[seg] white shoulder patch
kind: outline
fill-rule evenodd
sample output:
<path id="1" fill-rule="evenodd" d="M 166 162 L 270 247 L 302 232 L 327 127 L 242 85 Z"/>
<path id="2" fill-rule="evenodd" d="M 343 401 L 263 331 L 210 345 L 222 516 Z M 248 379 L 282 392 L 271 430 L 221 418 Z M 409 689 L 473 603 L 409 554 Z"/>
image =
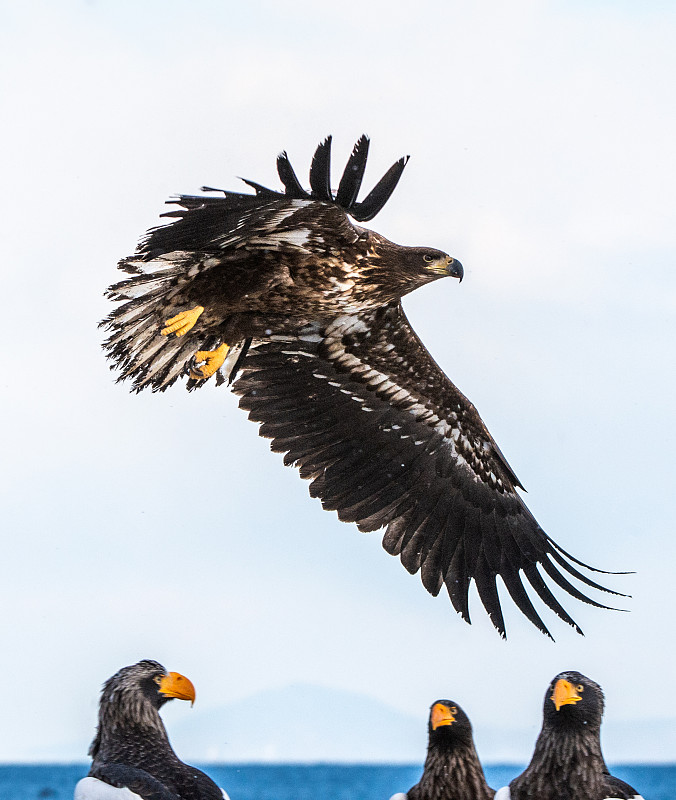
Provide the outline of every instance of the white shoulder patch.
<path id="1" fill-rule="evenodd" d="M 295 228 L 297 229 L 282 231 L 273 231 L 269 233 L 256 236 L 250 236 L 245 244 L 249 247 L 262 247 L 275 250 L 279 249 L 284 245 L 304 249 L 308 242 L 313 232 L 308 228 Z"/>
<path id="2" fill-rule="evenodd" d="M 639 795 L 635 795 L 633 796 L 632 796 L 631 800 L 645 800 Z M 604 800 L 618 800 L 617 796 L 613 798 L 607 797 L 609 798 L 604 798 Z"/>
<path id="3" fill-rule="evenodd" d="M 393 795 L 392 795 L 390 799 L 391 800 L 408 800 L 408 795 L 405 793 L 397 793 Z"/>
<path id="4" fill-rule="evenodd" d="M 224 789 L 221 788 L 220 790 L 222 793 L 224 800 L 230 800 L 229 796 Z"/>
<path id="5" fill-rule="evenodd" d="M 143 800 L 140 796 L 127 788 L 118 788 L 112 786 L 92 777 L 85 777 L 78 782 L 75 788 L 74 795 L 74 800 Z"/>
<path id="6" fill-rule="evenodd" d="M 498 790 L 494 796 L 494 800 L 511 800 L 511 793 L 508 785 Z"/>

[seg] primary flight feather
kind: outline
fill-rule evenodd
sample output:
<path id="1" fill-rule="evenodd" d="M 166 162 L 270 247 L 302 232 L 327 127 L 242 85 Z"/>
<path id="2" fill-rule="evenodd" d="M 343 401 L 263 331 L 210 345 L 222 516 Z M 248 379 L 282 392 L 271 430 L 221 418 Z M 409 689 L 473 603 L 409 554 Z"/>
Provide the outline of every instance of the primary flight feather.
<path id="1" fill-rule="evenodd" d="M 565 621 L 580 630 L 547 586 L 545 576 L 579 600 L 604 608 L 567 580 L 565 573 L 594 588 L 609 592 L 576 568 L 588 566 L 566 553 L 541 529 L 516 490 L 521 484 L 470 402 L 442 372 L 411 327 L 401 306 L 402 296 L 445 275 L 462 279 L 462 265 L 448 254 L 432 248 L 400 246 L 350 220 L 368 221 L 383 207 L 398 182 L 408 158 L 397 161 L 362 202 L 357 201 L 368 154 L 368 139 L 363 135 L 353 149 L 335 195 L 330 188 L 330 137 L 317 148 L 310 170 L 310 191 L 303 189 L 285 152 L 276 161 L 284 194 L 245 180 L 256 194 L 204 189 L 215 194 L 177 197 L 171 223 L 148 231 L 134 254 L 118 264 L 130 277 L 109 288 L 108 297 L 120 303 L 103 323 L 111 333 L 103 345 L 122 379 L 130 379 L 135 389 L 164 390 L 184 375 L 191 390 L 214 376 L 218 382 L 230 379 L 243 407 L 287 463 L 296 466 L 324 507 L 366 532 L 385 527 L 383 545 L 436 596 L 444 585 L 456 610 L 469 622 L 469 588 L 472 580 L 493 623 L 503 636 L 505 629 L 496 582 L 499 576 L 519 609 L 541 632 L 550 635 L 524 588 L 523 576 L 545 604 Z"/>

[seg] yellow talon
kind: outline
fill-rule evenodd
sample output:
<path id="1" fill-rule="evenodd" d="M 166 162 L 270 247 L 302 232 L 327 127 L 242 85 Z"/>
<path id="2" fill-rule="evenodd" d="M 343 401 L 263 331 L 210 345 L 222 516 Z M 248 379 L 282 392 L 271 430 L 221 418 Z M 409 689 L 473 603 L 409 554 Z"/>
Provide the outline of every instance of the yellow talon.
<path id="1" fill-rule="evenodd" d="M 194 326 L 197 320 L 204 310 L 203 306 L 198 306 L 187 311 L 184 311 L 169 319 L 165 323 L 166 327 L 161 330 L 161 335 L 166 336 L 175 333 L 177 337 L 181 337 L 190 331 Z"/>
<path id="2" fill-rule="evenodd" d="M 192 368 L 190 372 L 190 377 L 197 380 L 204 380 L 212 376 L 223 364 L 230 349 L 228 345 L 224 343 L 214 350 L 210 351 L 198 351 L 194 357 L 194 362 L 204 362 L 204 366 Z"/>

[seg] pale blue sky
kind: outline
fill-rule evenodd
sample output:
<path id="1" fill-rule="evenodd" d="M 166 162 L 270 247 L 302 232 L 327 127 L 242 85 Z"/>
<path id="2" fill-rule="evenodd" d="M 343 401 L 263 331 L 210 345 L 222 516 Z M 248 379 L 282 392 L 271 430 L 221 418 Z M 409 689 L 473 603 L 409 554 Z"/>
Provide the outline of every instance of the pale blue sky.
<path id="1" fill-rule="evenodd" d="M 7 543 L 0 571 L 3 708 L 0 760 L 44 757 L 73 741 L 72 758 L 84 757 L 93 730 L 99 685 L 120 666 L 148 656 L 190 676 L 198 688 L 198 707 L 207 710 L 277 687 L 305 682 L 363 694 L 424 720 L 431 700 L 449 695 L 472 711 L 476 728 L 518 713 L 538 724 L 543 687 L 560 670 L 576 668 L 603 684 L 613 720 L 676 718 L 667 685 L 673 678 L 674 540 L 674 274 L 676 186 L 674 93 L 676 16 L 673 4 L 490 2 L 357 3 L 77 2 L 5 4 L 0 10 L 0 62 L 4 68 L 2 150 L 3 284 L 2 511 Z M 505 603 L 510 639 L 502 643 L 473 596 L 474 626 L 465 626 L 444 596 L 435 599 L 380 547 L 380 534 L 362 535 L 309 499 L 306 485 L 269 450 L 225 388 L 135 395 L 114 382 L 101 353 L 97 321 L 109 310 L 101 292 L 118 277 L 114 266 L 161 213 L 168 196 L 210 185 L 236 188 L 238 175 L 276 186 L 275 155 L 286 148 L 303 178 L 317 142 L 332 132 L 337 172 L 361 132 L 372 136 L 369 186 L 401 154 L 412 156 L 395 196 L 371 225 L 396 242 L 444 248 L 465 264 L 464 282 L 437 282 L 410 296 L 405 305 L 418 333 L 450 377 L 472 399 L 529 493 L 527 502 L 544 528 L 570 553 L 607 569 L 636 569 L 637 575 L 607 579 L 609 584 L 634 596 L 623 615 L 565 603 L 588 635 L 583 639 L 548 616 L 557 644 L 545 640 Z M 177 704 L 171 719 L 192 712 Z"/>

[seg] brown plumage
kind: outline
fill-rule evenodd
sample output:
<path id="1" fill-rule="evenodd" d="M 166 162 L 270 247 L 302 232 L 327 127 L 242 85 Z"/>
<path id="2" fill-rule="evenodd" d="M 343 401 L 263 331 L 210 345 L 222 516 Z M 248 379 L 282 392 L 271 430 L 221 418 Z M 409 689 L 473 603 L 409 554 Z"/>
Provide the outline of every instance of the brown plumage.
<path id="1" fill-rule="evenodd" d="M 550 609 L 580 630 L 549 589 L 541 573 L 576 598 L 603 608 L 567 580 L 565 573 L 592 587 L 607 591 L 576 568 L 587 566 L 564 551 L 540 528 L 516 490 L 522 486 L 475 409 L 438 366 L 409 325 L 400 298 L 416 288 L 444 276 L 463 277 L 459 261 L 433 248 L 400 246 L 350 221 L 371 219 L 388 199 L 407 161 L 399 159 L 362 203 L 356 200 L 365 168 L 369 140 L 362 136 L 352 152 L 335 197 L 330 188 L 330 139 L 319 147 L 311 166 L 309 193 L 301 187 L 285 153 L 277 159 L 284 195 L 248 181 L 257 194 L 223 192 L 222 196 L 179 196 L 171 224 L 148 231 L 134 255 L 119 262 L 129 277 L 109 289 L 109 298 L 120 303 L 103 323 L 111 332 L 104 346 L 121 379 L 131 380 L 135 389 L 164 390 L 183 375 L 192 390 L 214 375 L 217 381 L 230 380 L 252 420 L 262 423 L 260 431 L 311 484 L 309 493 L 364 532 L 385 527 L 383 546 L 412 573 L 420 572 L 424 586 L 435 596 L 444 585 L 456 610 L 469 622 L 469 588 L 472 580 L 495 627 L 505 635 L 497 584 L 500 577 L 520 611 L 543 632 L 550 635 L 523 586 L 523 576 Z"/>

